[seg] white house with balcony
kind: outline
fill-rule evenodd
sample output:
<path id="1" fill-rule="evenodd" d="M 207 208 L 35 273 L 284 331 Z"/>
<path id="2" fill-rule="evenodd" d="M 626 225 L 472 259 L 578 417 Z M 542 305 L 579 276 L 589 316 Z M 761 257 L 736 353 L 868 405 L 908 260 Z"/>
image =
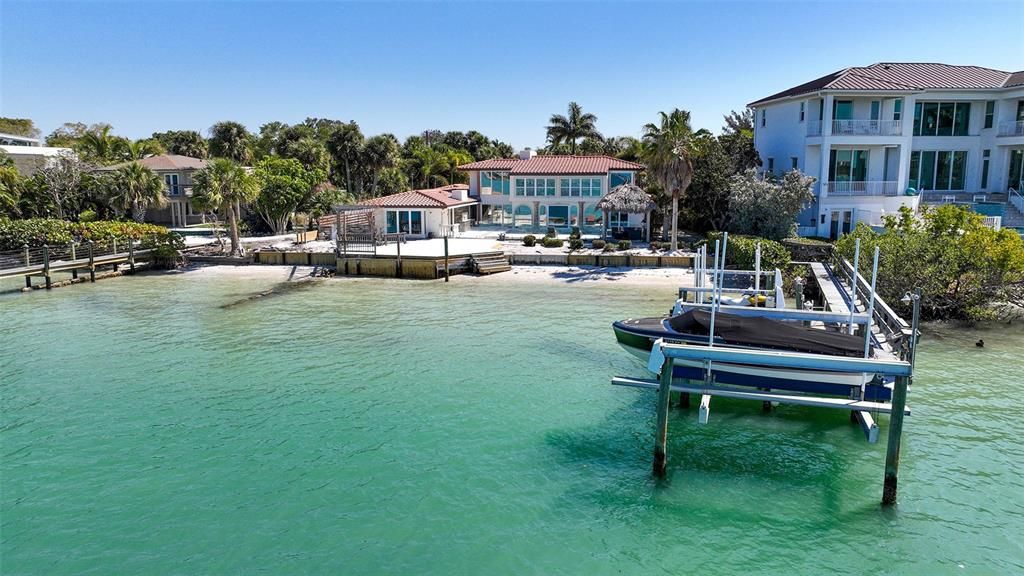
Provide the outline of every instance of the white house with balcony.
<path id="1" fill-rule="evenodd" d="M 1018 195 L 1024 181 L 1024 71 L 1012 73 L 982 67 L 924 63 L 882 63 L 844 69 L 749 104 L 755 113 L 755 144 L 766 172 L 781 173 L 796 168 L 818 179 L 814 203 L 797 218 L 800 234 L 835 238 L 849 231 L 859 221 L 880 225 L 882 216 L 906 205 L 916 210 L 921 202 L 965 202 L 986 213 L 1001 212 L 1004 222 L 1024 226 L 1024 198 Z"/>
<path id="2" fill-rule="evenodd" d="M 609 191 L 619 185 L 634 182 L 638 172 L 644 169 L 644 165 L 608 156 L 574 156 L 564 155 L 538 156 L 528 148 L 514 158 L 485 160 L 458 166 L 469 175 L 469 195 L 480 202 L 476 218 L 478 226 L 542 231 L 549 227 L 565 230 L 577 225 L 586 233 L 599 233 L 602 229 L 604 216 L 596 204 Z M 644 214 L 608 213 L 608 228 L 616 235 L 640 238 L 646 225 Z"/>

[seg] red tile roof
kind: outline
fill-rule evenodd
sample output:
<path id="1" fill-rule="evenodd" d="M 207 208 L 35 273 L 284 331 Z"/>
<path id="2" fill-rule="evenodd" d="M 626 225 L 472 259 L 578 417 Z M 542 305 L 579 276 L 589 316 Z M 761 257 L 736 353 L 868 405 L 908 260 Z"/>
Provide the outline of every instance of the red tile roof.
<path id="1" fill-rule="evenodd" d="M 797 96 L 823 90 L 850 91 L 882 91 L 886 92 L 917 91 L 928 89 L 999 89 L 1024 84 L 1024 71 L 1012 73 L 976 66 L 959 66 L 935 63 L 877 63 L 870 66 L 847 68 L 753 102 L 748 106 L 753 106 L 774 100 Z"/>
<path id="2" fill-rule="evenodd" d="M 380 207 L 399 208 L 444 208 L 475 203 L 476 200 L 467 196 L 465 200 L 452 197 L 452 192 L 458 190 L 468 191 L 468 186 L 464 184 L 456 184 L 432 189 L 411 190 L 386 196 L 375 198 L 360 202 L 360 205 Z"/>
<path id="3" fill-rule="evenodd" d="M 136 161 L 141 165 L 155 171 L 182 170 L 198 170 L 206 167 L 206 160 L 197 158 L 179 155 L 157 155 L 141 159 Z M 101 170 L 115 170 L 121 167 L 131 164 L 131 162 L 125 162 L 114 165 L 101 168 Z"/>
<path id="4" fill-rule="evenodd" d="M 507 170 L 514 175 L 529 175 L 533 174 L 546 175 L 579 174 L 591 175 L 604 174 L 612 170 L 644 170 L 644 165 L 603 155 L 585 156 L 553 155 L 555 156 L 537 156 L 527 159 L 502 159 L 484 160 L 459 166 L 459 170 L 467 171 L 482 170 Z"/>

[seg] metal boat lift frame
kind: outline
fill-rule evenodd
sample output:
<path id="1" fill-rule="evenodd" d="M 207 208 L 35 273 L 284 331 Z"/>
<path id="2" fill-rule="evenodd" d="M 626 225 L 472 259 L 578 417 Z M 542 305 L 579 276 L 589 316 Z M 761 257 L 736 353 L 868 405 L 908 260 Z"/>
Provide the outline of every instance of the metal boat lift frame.
<path id="1" fill-rule="evenodd" d="M 772 317 L 777 319 L 845 323 L 852 327 L 860 324 L 865 336 L 865 356 L 861 358 L 765 350 L 738 349 L 714 344 L 711 329 L 707 345 L 667 342 L 660 338 L 653 345 L 647 369 L 661 376 L 657 379 L 614 377 L 612 385 L 658 390 L 653 471 L 656 476 L 664 476 L 667 464 L 668 411 L 672 392 L 679 392 L 681 405 L 689 406 L 689 394 L 700 394 L 699 423 L 706 424 L 709 418 L 711 397 L 718 396 L 763 402 L 766 407 L 778 403 L 847 410 L 861 425 L 869 442 L 877 442 L 879 431 L 871 413 L 888 413 L 890 417 L 882 500 L 883 505 L 895 505 L 903 418 L 911 412 L 906 404 L 907 391 L 912 380 L 920 296 L 919 291 L 909 299 L 914 303 L 914 321 L 911 329 L 879 299 L 874 291 L 877 274 L 878 253 L 876 248 L 870 290 L 863 290 L 870 303 L 865 314 L 854 312 L 857 288 L 869 285 L 859 274 L 852 289 L 850 312 L 842 312 L 721 306 L 721 285 L 728 237 L 726 233 L 721 248 L 716 240 L 714 265 L 708 269 L 706 249 L 698 254 L 695 270 L 703 281 L 706 271 L 710 271 L 711 286 L 700 286 L 712 294 L 711 303 L 700 306 L 710 308 L 713 328 L 715 311 Z M 875 378 L 894 378 L 892 399 L 888 403 L 806 394 L 786 394 L 737 386 L 721 386 L 714 382 L 712 367 L 715 362 L 730 364 L 772 368 L 814 370 L 864 375 L 865 381 Z M 881 312 L 895 317 L 900 338 L 909 337 L 899 351 L 899 358 L 869 357 L 868 350 L 874 317 Z M 704 381 L 673 378 L 673 371 L 676 360 L 704 363 Z M 850 277 L 857 267 L 841 259 L 838 267 Z M 755 276 L 761 275 L 758 257 Z M 888 341 L 890 352 L 897 353 Z"/>

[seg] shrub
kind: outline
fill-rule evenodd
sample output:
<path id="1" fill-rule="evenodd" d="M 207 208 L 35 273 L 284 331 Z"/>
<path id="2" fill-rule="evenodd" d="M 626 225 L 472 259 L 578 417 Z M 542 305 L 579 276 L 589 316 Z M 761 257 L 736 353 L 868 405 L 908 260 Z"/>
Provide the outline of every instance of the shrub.
<path id="1" fill-rule="evenodd" d="M 17 250 L 26 244 L 33 248 L 47 244 L 52 246 L 69 244 L 72 240 L 93 241 L 99 243 L 104 243 L 116 238 L 118 240 L 156 238 L 157 243 L 169 244 L 181 239 L 177 235 L 172 233 L 165 227 L 129 221 L 72 222 L 56 219 L 39 218 L 16 220 L 0 218 L 0 250 Z"/>
<path id="2" fill-rule="evenodd" d="M 576 237 L 574 238 L 570 238 L 569 243 L 569 247 L 570 251 L 579 250 L 583 248 L 583 243 L 582 238 Z"/>
<path id="3" fill-rule="evenodd" d="M 524 246 L 529 247 L 535 246 L 536 242 L 536 237 L 533 235 L 527 234 L 529 235 L 524 236 L 522 240 Z"/>
<path id="4" fill-rule="evenodd" d="M 614 243 L 609 243 L 604 246 L 603 251 L 604 252 L 612 252 L 618 249 L 618 245 Z"/>
<path id="5" fill-rule="evenodd" d="M 563 247 L 564 241 L 556 237 L 545 236 L 542 241 L 543 246 L 549 248 L 558 248 Z"/>
<path id="6" fill-rule="evenodd" d="M 631 241 L 627 239 L 624 239 L 619 241 L 618 245 L 618 249 L 621 251 L 629 250 L 631 247 Z"/>
<path id="7" fill-rule="evenodd" d="M 97 213 L 91 209 L 87 209 L 82 211 L 79 215 L 79 221 L 83 223 L 97 221 L 98 217 Z"/>
<path id="8" fill-rule="evenodd" d="M 771 270 L 777 268 L 785 271 L 791 259 L 790 253 L 781 243 L 767 239 L 735 234 L 730 234 L 728 249 L 726 255 L 726 264 L 742 270 L 754 270 L 756 248 L 757 244 L 761 243 L 761 270 Z M 713 258 L 714 241 L 722 239 L 722 232 L 712 232 L 708 234 L 709 258 Z"/>
<path id="9" fill-rule="evenodd" d="M 604 249 L 606 245 L 606 241 L 602 239 L 596 239 L 591 242 L 591 248 L 599 250 Z"/>

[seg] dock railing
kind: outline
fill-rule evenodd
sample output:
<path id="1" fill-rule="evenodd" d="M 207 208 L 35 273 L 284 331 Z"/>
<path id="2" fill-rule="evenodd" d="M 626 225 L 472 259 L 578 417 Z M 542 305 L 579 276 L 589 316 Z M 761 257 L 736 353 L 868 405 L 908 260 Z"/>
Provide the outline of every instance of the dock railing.
<path id="1" fill-rule="evenodd" d="M 876 292 L 872 317 L 874 323 L 892 351 L 898 353 L 902 359 L 908 358 L 910 353 L 909 347 L 912 333 L 911 326 L 894 311 Z M 848 293 L 851 285 L 851 278 L 854 268 L 851 263 L 834 251 L 831 257 L 831 267 L 834 273 Z M 859 299 L 862 303 L 869 301 L 871 294 L 871 285 L 858 271 L 855 292 L 850 299 L 855 301 Z"/>

